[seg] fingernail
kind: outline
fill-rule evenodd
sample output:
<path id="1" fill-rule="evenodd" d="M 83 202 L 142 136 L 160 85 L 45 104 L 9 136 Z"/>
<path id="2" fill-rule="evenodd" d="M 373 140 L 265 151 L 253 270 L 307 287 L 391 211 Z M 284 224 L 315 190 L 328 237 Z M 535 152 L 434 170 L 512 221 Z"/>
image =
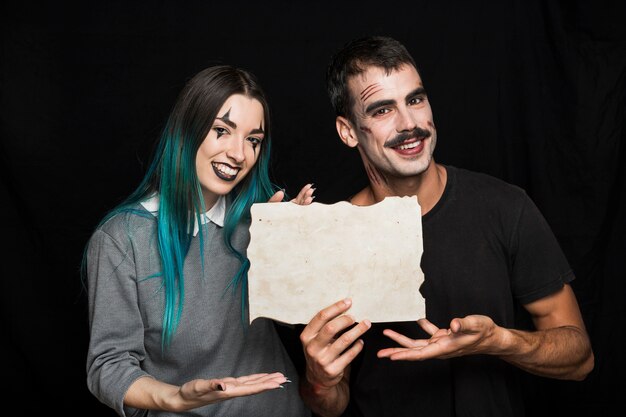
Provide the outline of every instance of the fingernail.
<path id="1" fill-rule="evenodd" d="M 288 379 L 286 379 L 285 383 L 291 383 L 292 381 Z"/>

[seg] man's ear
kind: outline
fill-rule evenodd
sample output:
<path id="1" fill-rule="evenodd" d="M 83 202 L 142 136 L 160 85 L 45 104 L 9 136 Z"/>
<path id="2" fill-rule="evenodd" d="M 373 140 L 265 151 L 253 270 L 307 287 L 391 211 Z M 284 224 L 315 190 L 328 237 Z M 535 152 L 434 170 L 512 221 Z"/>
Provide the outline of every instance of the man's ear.
<path id="1" fill-rule="evenodd" d="M 347 146 L 352 147 L 356 147 L 358 144 L 358 140 L 352 126 L 351 122 L 346 118 L 342 116 L 337 116 L 336 121 L 336 128 L 339 135 L 341 139 Z"/>

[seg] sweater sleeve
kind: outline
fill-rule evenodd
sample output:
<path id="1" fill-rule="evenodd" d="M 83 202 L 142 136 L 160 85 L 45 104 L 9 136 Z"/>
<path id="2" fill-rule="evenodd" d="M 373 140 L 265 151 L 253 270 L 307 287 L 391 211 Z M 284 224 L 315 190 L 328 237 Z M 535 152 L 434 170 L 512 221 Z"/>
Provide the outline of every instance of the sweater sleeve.
<path id="1" fill-rule="evenodd" d="M 122 242 L 117 241 L 110 235 L 99 228 L 90 239 L 87 255 L 87 261 L 90 338 L 87 357 L 87 384 L 90 391 L 102 402 L 112 408 L 121 416 L 139 415 L 142 411 L 123 406 L 123 399 L 130 385 L 140 377 L 150 376 L 139 367 L 145 356 L 143 340 L 143 322 L 138 303 L 136 273 L 130 241 Z"/>

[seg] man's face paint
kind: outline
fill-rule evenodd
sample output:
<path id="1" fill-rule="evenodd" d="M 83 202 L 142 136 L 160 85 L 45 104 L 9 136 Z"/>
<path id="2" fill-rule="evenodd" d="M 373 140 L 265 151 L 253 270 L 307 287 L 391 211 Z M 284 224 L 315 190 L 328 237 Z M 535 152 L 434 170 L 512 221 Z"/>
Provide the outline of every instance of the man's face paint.
<path id="1" fill-rule="evenodd" d="M 393 177 L 400 178 L 418 175 L 425 171 L 431 162 L 436 143 L 436 130 L 433 120 L 432 111 L 420 77 L 415 68 L 408 64 L 388 74 L 382 68 L 370 67 L 362 74 L 350 78 L 348 84 L 351 94 L 356 98 L 353 110 L 359 149 L 364 160 L 368 175 L 372 181 L 381 184 L 386 183 Z"/>

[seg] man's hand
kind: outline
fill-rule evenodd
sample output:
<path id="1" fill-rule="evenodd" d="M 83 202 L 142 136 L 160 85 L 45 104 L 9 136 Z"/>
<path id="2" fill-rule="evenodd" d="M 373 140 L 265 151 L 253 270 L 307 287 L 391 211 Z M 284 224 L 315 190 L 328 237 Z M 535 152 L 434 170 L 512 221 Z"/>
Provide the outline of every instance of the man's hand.
<path id="1" fill-rule="evenodd" d="M 363 341 L 359 339 L 372 325 L 367 319 L 355 324 L 354 318 L 349 315 L 344 314 L 351 306 L 351 299 L 344 299 L 318 312 L 301 333 L 300 338 L 304 351 L 306 362 L 306 377 L 301 379 L 301 387 L 300 391 L 303 399 L 315 414 L 321 416 L 340 416 L 346 408 L 350 399 L 349 384 L 349 368 L 351 361 L 363 350 Z"/>
<path id="2" fill-rule="evenodd" d="M 464 318 L 456 318 L 451 321 L 449 329 L 441 329 L 436 326 L 426 319 L 419 319 L 418 323 L 431 337 L 427 339 L 412 339 L 387 328 L 382 333 L 404 347 L 381 349 L 376 356 L 380 358 L 388 358 L 392 360 L 404 360 L 417 361 L 435 358 L 443 359 L 479 353 L 489 353 L 489 348 L 498 328 L 490 317 L 480 315 L 471 315 Z"/>
<path id="3" fill-rule="evenodd" d="M 535 375 L 566 380 L 584 380 L 594 367 L 594 354 L 576 300 L 570 285 L 565 284 L 560 291 L 525 305 L 526 310 L 531 314 L 536 330 L 532 331 L 509 329 L 496 325 L 492 319 L 483 315 L 470 315 L 463 318 L 455 318 L 451 320 L 449 329 L 440 329 L 425 319 L 421 319 L 417 322 L 431 337 L 427 339 L 412 339 L 388 329 L 383 333 L 403 347 L 383 349 L 378 352 L 378 357 L 394 360 L 410 360 L 415 361 L 436 358 L 443 359 L 475 354 L 487 354 L 496 356 L 509 363 Z"/>
<path id="4" fill-rule="evenodd" d="M 300 338 L 303 346 L 306 362 L 306 379 L 313 387 L 321 389 L 330 388 L 336 385 L 342 380 L 345 369 L 361 351 L 363 347 L 363 341 L 359 339 L 372 325 L 368 320 L 363 320 L 349 330 L 345 330 L 356 323 L 352 316 L 344 314 L 351 306 L 351 299 L 344 299 L 318 312 L 301 333 Z M 337 334 L 343 331 L 342 335 Z"/>

